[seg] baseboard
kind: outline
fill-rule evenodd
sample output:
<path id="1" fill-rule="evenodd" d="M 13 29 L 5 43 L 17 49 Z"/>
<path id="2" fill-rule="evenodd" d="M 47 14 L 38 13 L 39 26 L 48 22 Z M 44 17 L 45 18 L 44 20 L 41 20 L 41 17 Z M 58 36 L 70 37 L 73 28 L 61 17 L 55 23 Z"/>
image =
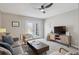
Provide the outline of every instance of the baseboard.
<path id="1" fill-rule="evenodd" d="M 73 44 L 71 45 L 74 49 L 75 48 L 79 50 L 79 46 Z"/>

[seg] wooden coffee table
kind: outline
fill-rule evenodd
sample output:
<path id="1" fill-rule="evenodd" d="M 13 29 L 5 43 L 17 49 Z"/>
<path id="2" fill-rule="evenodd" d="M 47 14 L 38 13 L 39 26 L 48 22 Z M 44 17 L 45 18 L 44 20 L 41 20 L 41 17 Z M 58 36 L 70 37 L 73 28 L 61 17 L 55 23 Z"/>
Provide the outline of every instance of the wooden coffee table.
<path id="1" fill-rule="evenodd" d="M 33 40 L 31 40 L 27 42 L 28 46 L 32 49 L 33 53 L 37 55 L 45 53 L 47 53 L 45 52 L 49 50 L 49 46 L 46 44 L 39 41 Z"/>

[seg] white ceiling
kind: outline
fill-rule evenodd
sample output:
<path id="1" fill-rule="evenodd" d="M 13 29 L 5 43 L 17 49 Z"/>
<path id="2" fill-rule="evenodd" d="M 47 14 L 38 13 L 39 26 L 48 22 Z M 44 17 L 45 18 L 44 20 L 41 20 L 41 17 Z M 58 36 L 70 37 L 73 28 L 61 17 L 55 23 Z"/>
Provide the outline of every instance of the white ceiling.
<path id="1" fill-rule="evenodd" d="M 78 8 L 78 4 L 76 3 L 54 3 L 50 8 L 46 9 L 46 14 L 44 14 L 40 11 L 37 9 L 44 3 L 0 3 L 0 11 L 14 14 L 19 15 L 27 16 L 39 18 L 47 18 L 55 15 L 69 11 L 74 9 Z"/>

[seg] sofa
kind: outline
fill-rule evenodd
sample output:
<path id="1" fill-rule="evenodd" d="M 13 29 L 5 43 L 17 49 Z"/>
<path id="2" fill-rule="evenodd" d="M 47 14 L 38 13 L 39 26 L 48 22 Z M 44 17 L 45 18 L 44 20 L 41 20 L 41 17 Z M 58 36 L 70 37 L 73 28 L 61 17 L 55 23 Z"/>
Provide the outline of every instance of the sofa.
<path id="1" fill-rule="evenodd" d="M 12 36 L 8 35 L 3 35 L 5 36 L 1 36 L 0 43 L 0 47 L 3 47 L 1 48 L 0 49 L 0 51 L 2 51 L 2 49 L 4 49 L 3 52 L 5 52 L 5 50 L 11 52 L 9 53 L 13 55 L 24 54 L 24 52 L 22 46 L 22 45 L 19 40 L 14 40 L 14 38 Z M 1 52 L 0 53 L 3 54 Z M 6 52 L 6 54 L 7 54 L 7 53 Z M 27 54 L 27 53 L 26 52 L 26 54 Z"/>

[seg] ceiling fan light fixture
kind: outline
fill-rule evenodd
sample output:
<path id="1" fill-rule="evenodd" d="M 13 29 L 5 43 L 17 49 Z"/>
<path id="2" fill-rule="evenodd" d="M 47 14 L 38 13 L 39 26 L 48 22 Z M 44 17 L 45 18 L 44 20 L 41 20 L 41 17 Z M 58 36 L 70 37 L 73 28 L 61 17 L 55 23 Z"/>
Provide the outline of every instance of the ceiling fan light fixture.
<path id="1" fill-rule="evenodd" d="M 45 14 L 46 13 L 44 9 L 41 9 L 39 10 Z"/>
<path id="2" fill-rule="evenodd" d="M 43 9 L 39 10 L 43 12 L 45 10 Z"/>
<path id="3" fill-rule="evenodd" d="M 53 5 L 53 3 L 44 3 L 44 4 L 39 7 L 41 8 L 38 8 L 39 10 L 45 14 L 47 12 L 45 10 Z"/>

